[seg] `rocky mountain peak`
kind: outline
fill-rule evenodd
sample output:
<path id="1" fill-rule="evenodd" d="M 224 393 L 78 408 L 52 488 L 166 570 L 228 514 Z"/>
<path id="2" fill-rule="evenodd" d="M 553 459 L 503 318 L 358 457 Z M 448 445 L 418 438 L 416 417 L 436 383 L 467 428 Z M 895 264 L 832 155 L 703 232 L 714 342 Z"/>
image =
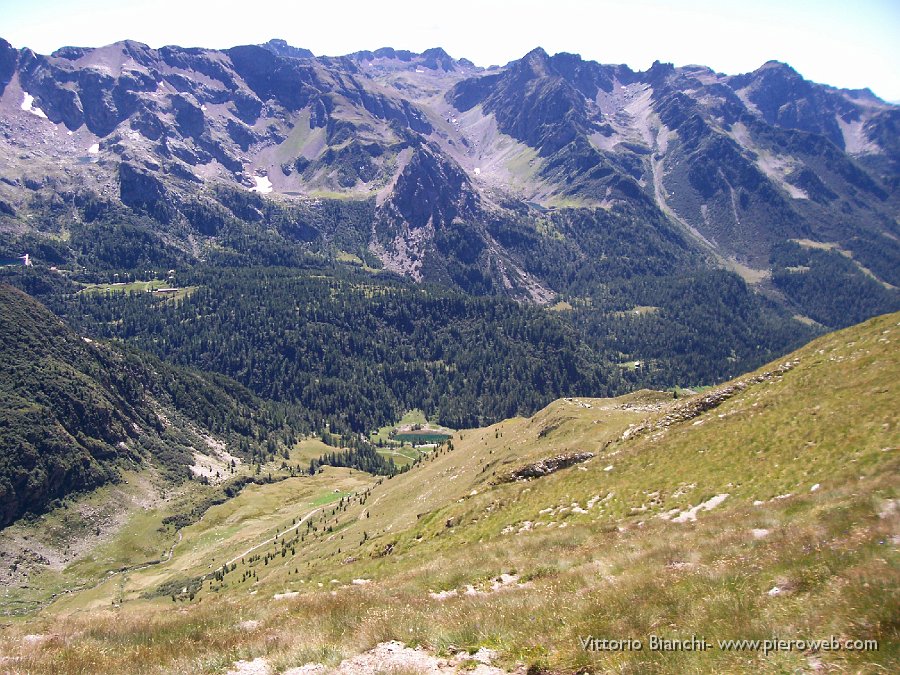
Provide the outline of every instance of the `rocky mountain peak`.
<path id="1" fill-rule="evenodd" d="M 270 39 L 269 41 L 260 46 L 280 56 L 295 58 L 309 59 L 315 56 L 311 50 L 304 48 L 299 48 L 292 46 L 284 39 Z"/>
<path id="2" fill-rule="evenodd" d="M 14 75 L 18 59 L 18 51 L 8 42 L 0 37 L 0 94 L 2 94 L 6 86 Z"/>
<path id="3" fill-rule="evenodd" d="M 787 77 L 800 77 L 799 73 L 791 66 L 788 63 L 776 60 L 768 60 L 754 72 L 755 74 L 772 73 L 777 73 Z"/>
<path id="4" fill-rule="evenodd" d="M 676 69 L 672 63 L 666 63 L 656 60 L 646 72 L 642 73 L 642 80 L 656 86 L 660 86 L 671 77 L 675 75 Z"/>
<path id="5" fill-rule="evenodd" d="M 360 51 L 349 55 L 349 59 L 355 63 L 366 64 L 369 68 L 375 61 L 379 69 L 395 70 L 422 69 L 447 73 L 455 72 L 461 68 L 471 70 L 475 69 L 474 64 L 464 59 L 457 61 L 446 52 L 443 48 L 437 47 L 427 49 L 421 53 L 417 53 L 406 50 L 399 50 L 388 47 L 384 47 L 371 51 Z"/>
<path id="6" fill-rule="evenodd" d="M 367 226 L 352 246 L 375 252 L 390 269 L 432 280 L 431 264 L 483 292 L 502 287 L 535 298 L 515 268 L 546 243 L 527 225 L 558 211 L 633 210 L 640 222 L 673 223 L 702 248 L 768 272 L 773 245 L 788 238 L 839 243 L 894 286 L 892 247 L 877 234 L 896 219 L 897 111 L 866 91 L 850 92 L 808 82 L 789 66 L 774 60 L 747 74 L 727 77 L 702 66 L 676 67 L 657 61 L 644 73 L 562 52 L 551 56 L 540 46 L 502 68 L 481 70 L 437 47 L 418 53 L 388 47 L 336 57 L 317 57 L 278 38 L 265 43 L 218 50 L 169 46 L 157 50 L 130 40 L 94 49 L 66 47 L 47 57 L 0 40 L 0 147 L 10 164 L 0 176 L 0 217 L 7 232 L 24 231 L 39 218 L 16 186 L 44 184 L 32 174 L 64 167 L 52 180 L 100 189 L 122 208 L 155 221 L 178 241 L 190 223 L 203 233 L 222 227 L 220 213 L 191 211 L 198 185 L 218 196 L 227 190 L 253 201 L 253 219 L 241 199 L 219 201 L 236 218 L 260 222 L 266 209 L 307 208 L 306 200 L 339 198 L 358 205 Z M 305 240 L 334 236 L 326 226 L 304 226 Z"/>
<path id="7" fill-rule="evenodd" d="M 533 77 L 548 77 L 554 75 L 555 73 L 552 67 L 550 56 L 542 47 L 537 47 L 528 53 L 520 60 L 511 64 L 514 69 L 528 72 Z"/>
<path id="8" fill-rule="evenodd" d="M 455 69 L 456 63 L 452 57 L 441 47 L 426 49 L 420 56 L 424 66 L 433 70 L 440 70 L 449 71 Z"/>
<path id="9" fill-rule="evenodd" d="M 407 223 L 411 229 L 419 229 L 430 225 L 439 228 L 448 225 L 459 216 L 470 216 L 477 207 L 477 194 L 465 172 L 436 148 L 424 144 L 414 150 L 409 162 L 398 177 L 389 208 L 395 210 L 401 221 Z"/>

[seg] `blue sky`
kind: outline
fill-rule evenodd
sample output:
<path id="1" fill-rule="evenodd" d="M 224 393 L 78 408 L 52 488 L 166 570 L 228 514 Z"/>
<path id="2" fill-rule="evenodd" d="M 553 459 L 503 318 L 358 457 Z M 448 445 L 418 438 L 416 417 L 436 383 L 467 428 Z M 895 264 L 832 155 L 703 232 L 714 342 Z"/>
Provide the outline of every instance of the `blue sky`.
<path id="1" fill-rule="evenodd" d="M 656 59 L 681 65 L 699 63 L 729 74 L 751 71 L 771 58 L 787 62 L 811 80 L 848 88 L 869 87 L 886 100 L 900 101 L 900 0 L 744 0 L 736 3 L 729 0 L 521 0 L 517 2 L 400 0 L 327 2 L 248 0 L 241 1 L 141 0 L 0 0 L 0 35 L 18 47 L 27 46 L 44 54 L 64 45 L 98 46 L 128 37 L 157 47 L 167 44 L 220 48 L 281 38 L 320 54 L 332 55 L 387 46 L 417 51 L 440 45 L 456 57 L 466 57 L 480 65 L 503 64 L 539 45 L 551 52 L 568 51 L 606 63 L 626 63 L 636 69 L 645 69 Z"/>

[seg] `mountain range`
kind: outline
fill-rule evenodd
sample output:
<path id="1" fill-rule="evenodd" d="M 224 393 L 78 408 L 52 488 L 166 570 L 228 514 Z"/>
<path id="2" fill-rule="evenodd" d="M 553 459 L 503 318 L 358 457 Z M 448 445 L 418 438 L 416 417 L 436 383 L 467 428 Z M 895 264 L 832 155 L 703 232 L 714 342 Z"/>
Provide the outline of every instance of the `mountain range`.
<path id="1" fill-rule="evenodd" d="M 99 48 L 66 47 L 43 56 L 0 40 L 0 579 L 0 671 L 41 673 L 214 672 L 231 675 L 396 672 L 480 673 L 897 671 L 898 647 L 897 351 L 892 345 L 900 319 L 900 109 L 865 90 L 843 90 L 808 81 L 786 64 L 773 61 L 740 76 L 657 62 L 645 72 L 537 49 L 501 67 L 482 68 L 437 48 L 418 53 L 387 48 L 327 58 L 278 40 L 220 50 L 121 42 Z M 651 635 L 674 641 L 703 638 L 706 650 L 596 649 L 599 640 L 648 640 Z M 847 649 L 729 647 L 720 640 L 835 639 Z"/>
<path id="2" fill-rule="evenodd" d="M 436 48 L 418 54 L 389 48 L 325 58 L 274 40 L 225 50 L 149 46 L 127 41 L 96 49 L 65 47 L 46 57 L 0 41 L 0 154 L 4 159 L 0 187 L 0 254 L 30 253 L 37 262 L 96 266 L 102 262 L 82 240 L 91 238 L 92 224 L 110 220 L 131 222 L 149 255 L 133 266 L 210 260 L 227 252 L 266 265 L 277 247 L 352 256 L 373 268 L 478 294 L 504 295 L 544 304 L 593 294 L 611 279 L 725 267 L 801 320 L 836 328 L 897 307 L 900 266 L 897 221 L 900 178 L 899 109 L 864 90 L 844 90 L 809 82 L 786 64 L 770 61 L 751 73 L 727 77 L 704 67 L 655 63 L 646 71 L 588 61 L 573 54 L 550 55 L 540 48 L 502 67 L 483 69 Z M 271 240 L 261 251 L 249 251 L 245 232 Z M 609 260 L 619 260 L 626 269 L 610 275 Z"/>

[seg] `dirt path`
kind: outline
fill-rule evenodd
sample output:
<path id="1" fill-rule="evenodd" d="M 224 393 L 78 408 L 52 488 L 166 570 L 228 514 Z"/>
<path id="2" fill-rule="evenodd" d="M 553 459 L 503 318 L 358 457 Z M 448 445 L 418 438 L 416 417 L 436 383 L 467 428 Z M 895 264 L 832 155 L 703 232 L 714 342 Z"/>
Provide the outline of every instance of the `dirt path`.
<path id="1" fill-rule="evenodd" d="M 381 449 L 378 453 L 400 457 L 411 461 L 415 461 L 416 457 L 397 451 L 391 450 Z"/>
<path id="2" fill-rule="evenodd" d="M 267 540 L 246 550 L 242 553 L 227 561 L 224 565 L 231 565 L 254 551 L 270 544 L 275 539 L 297 529 L 314 515 L 318 512 L 323 510 L 326 506 L 321 506 L 310 512 L 294 525 L 273 538 L 273 540 Z"/>
<path id="3" fill-rule="evenodd" d="M 182 531 L 178 529 L 176 541 L 169 548 L 165 556 L 159 559 L 133 565 L 122 567 L 116 570 L 111 570 L 93 584 L 64 590 L 54 594 L 44 602 L 39 604 L 36 611 L 41 611 L 45 609 L 62 596 L 94 589 L 120 575 L 138 571 L 166 563 L 172 560 L 176 546 L 182 541 L 183 537 Z M 251 547 L 223 564 L 230 565 L 253 552 L 270 544 L 274 540 L 268 539 Z M 323 505 L 307 513 L 299 522 L 277 535 L 282 536 L 297 529 L 317 513 L 325 509 L 328 505 Z M 213 575 L 207 574 L 204 579 Z"/>

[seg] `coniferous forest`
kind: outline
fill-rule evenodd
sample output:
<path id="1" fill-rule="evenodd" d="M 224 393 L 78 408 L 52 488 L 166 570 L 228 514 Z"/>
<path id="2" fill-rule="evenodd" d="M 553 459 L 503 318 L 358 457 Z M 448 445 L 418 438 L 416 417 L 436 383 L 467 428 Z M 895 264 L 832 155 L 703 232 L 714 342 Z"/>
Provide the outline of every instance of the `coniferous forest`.
<path id="1" fill-rule="evenodd" d="M 608 396 L 643 386 L 667 387 L 705 384 L 748 370 L 813 333 L 768 305 L 730 273 L 711 271 L 664 279 L 641 277 L 610 286 L 607 295 L 558 310 L 496 297 L 475 297 L 445 287 L 421 285 L 339 266 L 308 268 L 196 268 L 179 274 L 179 284 L 194 289 L 180 300 L 149 293 L 70 293 L 47 288 L 44 300 L 76 328 L 99 338 L 121 340 L 172 363 L 227 375 L 263 398 L 297 406 L 307 430 L 364 433 L 395 421 L 411 408 L 421 408 L 431 419 L 453 428 L 470 427 L 531 413 L 559 396 Z M 654 308 L 647 313 L 628 311 L 634 305 Z"/>

